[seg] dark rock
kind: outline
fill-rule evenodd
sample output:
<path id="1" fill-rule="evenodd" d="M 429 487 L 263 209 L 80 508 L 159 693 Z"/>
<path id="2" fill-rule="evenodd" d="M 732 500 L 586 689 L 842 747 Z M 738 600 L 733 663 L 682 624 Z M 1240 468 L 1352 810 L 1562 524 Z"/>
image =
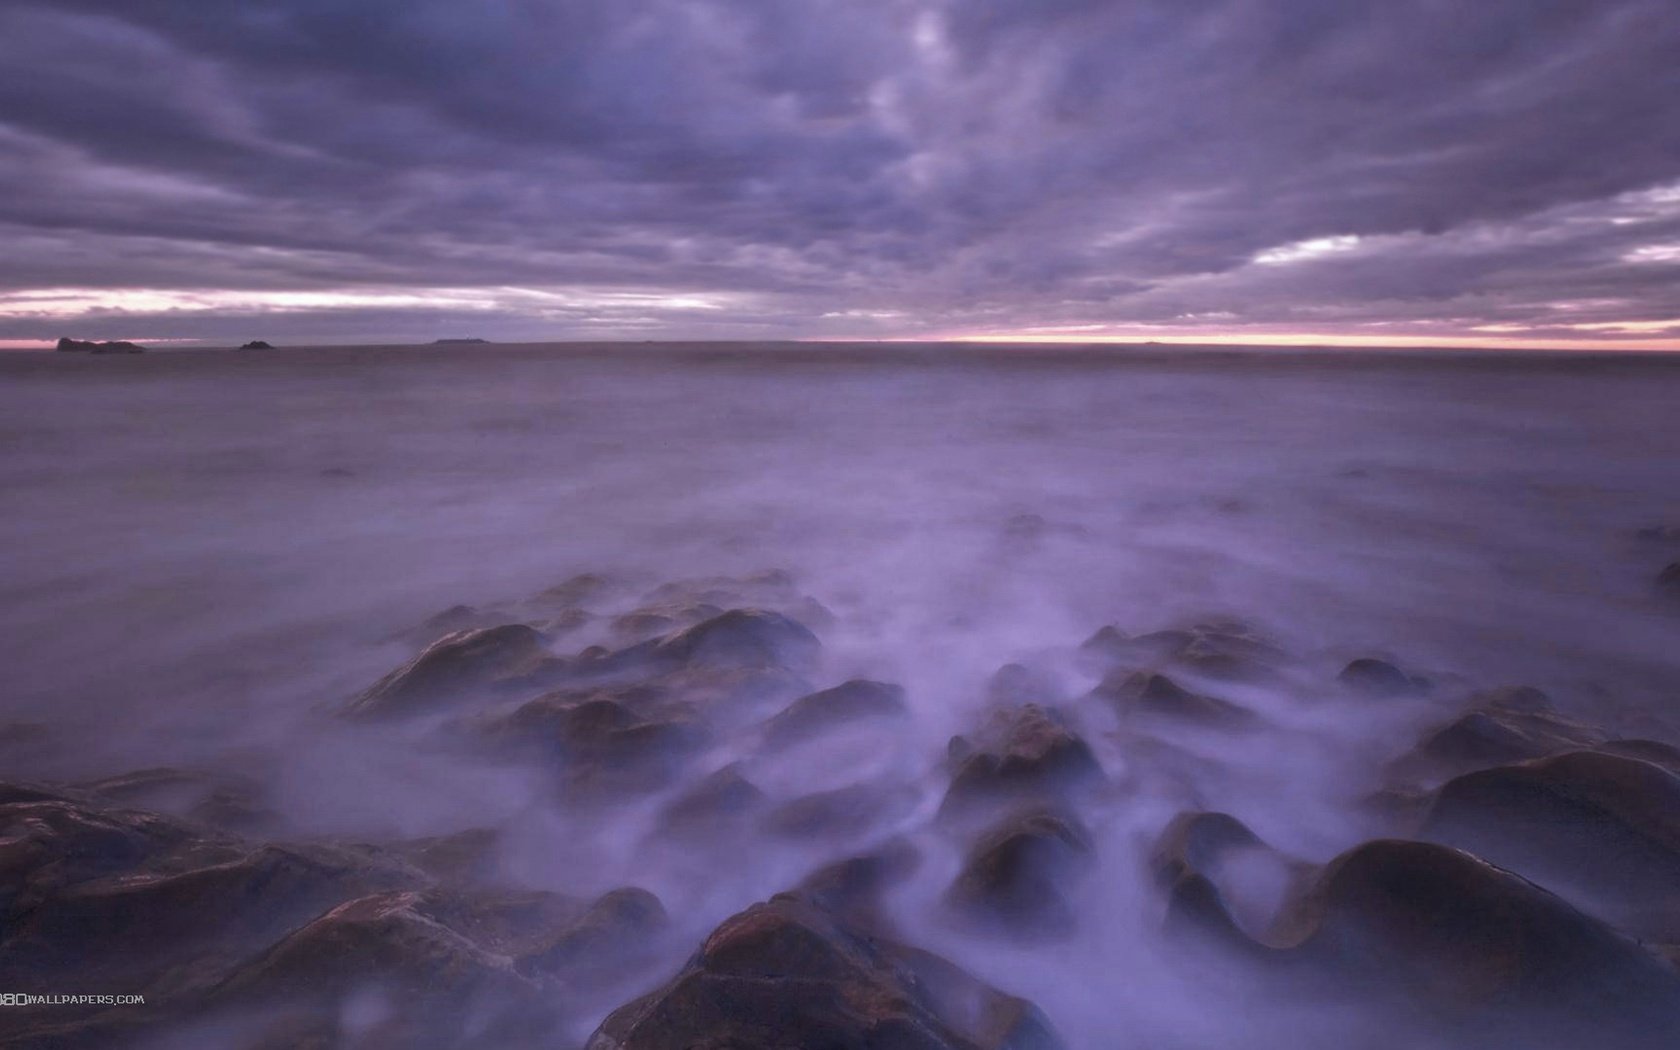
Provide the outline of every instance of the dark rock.
<path id="1" fill-rule="evenodd" d="M 1680 975 L 1639 945 L 1535 885 L 1458 850 L 1426 843 L 1387 840 L 1365 843 L 1326 865 L 1312 888 L 1263 943 L 1240 932 L 1211 881 L 1197 876 L 1178 883 L 1170 910 L 1176 927 L 1200 929 L 1270 973 L 1358 994 L 1370 1007 L 1392 1001 L 1404 1016 L 1435 1025 L 1472 1045 L 1527 1045 L 1537 1034 L 1563 1041 L 1544 1045 L 1611 1045 L 1644 1048 L 1669 1047 L 1680 1033 Z"/>
<path id="2" fill-rule="evenodd" d="M 618 976 L 647 958 L 647 949 L 668 926 L 667 912 L 654 894 L 638 888 L 624 888 L 604 894 L 561 934 L 537 952 L 522 957 L 517 966 L 527 974 L 560 974 L 569 976 L 572 983 L 600 983 L 602 979 Z"/>
<path id="3" fill-rule="evenodd" d="M 896 785 L 859 784 L 833 790 L 812 793 L 776 807 L 766 815 L 764 826 L 767 831 L 783 837 L 832 839 L 854 837 L 907 814 L 914 808 L 919 796 L 914 790 Z"/>
<path id="4" fill-rule="evenodd" d="M 1069 793 L 1103 782 L 1103 770 L 1088 745 L 1054 710 L 1032 704 L 997 712 L 976 741 L 952 741 L 952 755 L 959 761 L 940 811 L 941 816 L 956 816 L 991 807 L 1029 803 L 1052 805 L 1065 800 Z"/>
<path id="5" fill-rule="evenodd" d="M 921 864 L 921 856 L 914 846 L 902 838 L 895 838 L 871 852 L 824 866 L 805 878 L 794 891 L 795 895 L 816 905 L 853 928 L 875 934 L 886 935 L 889 931 L 883 912 L 883 898 L 887 890 L 907 879 Z"/>
<path id="6" fill-rule="evenodd" d="M 1217 728 L 1236 729 L 1251 727 L 1258 721 L 1254 713 L 1238 705 L 1213 697 L 1189 692 L 1164 674 L 1143 671 L 1129 674 L 1118 672 L 1107 678 L 1092 691 L 1092 696 L 1109 704 L 1123 720 L 1164 720 Z"/>
<path id="7" fill-rule="evenodd" d="M 1015 662 L 1001 667 L 988 682 L 986 695 L 988 704 L 1000 707 L 1016 706 L 1026 704 L 1053 705 L 1066 699 L 1063 689 L 1053 676 L 1041 671 Z"/>
<path id="8" fill-rule="evenodd" d="M 762 610 L 734 609 L 663 639 L 654 646 L 653 655 L 685 664 L 725 668 L 778 668 L 801 672 L 814 669 L 820 650 L 820 644 L 814 635 L 801 624 L 782 614 Z"/>
<path id="9" fill-rule="evenodd" d="M 1632 758 L 1596 752 L 1573 752 L 1536 761 L 1469 773 L 1449 781 L 1435 793 L 1423 827 L 1424 837 L 1470 850 L 1492 862 L 1565 893 L 1580 895 L 1600 912 L 1647 935 L 1680 942 L 1680 777 L 1658 766 Z"/>
<path id="10" fill-rule="evenodd" d="M 709 775 L 693 788 L 677 797 L 662 810 L 659 825 L 664 833 L 690 838 L 717 840 L 728 837 L 727 831 L 739 828 L 766 805 L 765 794 L 743 776 L 738 764 L 731 764 Z"/>
<path id="11" fill-rule="evenodd" d="M 698 1047 L 762 1050 L 793 1047 L 916 1050 L 1054 1050 L 1060 1043 L 1035 1007 L 990 988 L 938 957 L 864 935 L 845 926 L 813 904 L 786 896 L 755 906 L 721 924 L 671 983 L 613 1012 L 588 1041 L 586 1050 L 691 1050 Z"/>
<path id="12" fill-rule="evenodd" d="M 1266 847 L 1264 842 L 1239 820 L 1227 814 L 1216 812 L 1192 812 L 1182 814 L 1169 825 L 1156 845 L 1151 860 L 1151 868 L 1162 887 L 1170 889 L 1190 876 L 1216 877 L 1228 856 L 1233 852 Z"/>
<path id="13" fill-rule="evenodd" d="M 1087 832 L 1074 818 L 1048 811 L 1021 813 L 997 825 L 980 838 L 967 857 L 962 870 L 945 895 L 944 902 L 971 925 L 1024 942 L 1063 939 L 1077 928 L 1076 913 L 1065 895 L 1072 877 L 1091 864 L 1092 845 Z"/>
<path id="14" fill-rule="evenodd" d="M 449 704 L 477 698 L 503 688 L 540 682 L 544 673 L 556 671 L 560 664 L 543 646 L 540 635 L 528 625 L 512 624 L 454 632 L 431 644 L 411 662 L 381 679 L 347 706 L 345 715 L 357 718 L 399 717 L 427 712 Z"/>
<path id="15" fill-rule="evenodd" d="M 843 724 L 874 720 L 902 718 L 907 715 L 903 689 L 896 685 L 862 679 L 852 679 L 840 685 L 801 697 L 765 724 L 764 739 L 771 746 L 783 746 L 807 740 Z"/>
<path id="16" fill-rule="evenodd" d="M 1219 619 L 1133 637 L 1111 626 L 1100 629 L 1080 647 L 1081 656 L 1087 665 L 1105 674 L 1121 670 L 1137 670 L 1150 667 L 1171 666 L 1206 677 L 1236 680 L 1262 680 L 1274 674 L 1286 654 L 1252 626 L 1240 621 Z"/>
<path id="17" fill-rule="evenodd" d="M 55 349 L 59 352 L 84 352 L 94 354 L 135 354 L 144 352 L 145 348 L 128 341 L 109 341 L 105 342 L 87 341 L 80 341 L 67 338 L 60 338 Z"/>
<path id="18" fill-rule="evenodd" d="M 274 349 L 267 341 L 255 340 L 242 345 L 237 349 L 244 350 L 269 350 Z"/>
<path id="19" fill-rule="evenodd" d="M 1338 681 L 1352 690 L 1367 696 L 1381 698 L 1395 698 L 1419 695 L 1428 689 L 1427 680 L 1410 676 L 1392 664 L 1376 658 L 1360 658 L 1352 661 L 1338 674 Z"/>
<path id="20" fill-rule="evenodd" d="M 1657 576 L 1654 583 L 1655 590 L 1659 597 L 1673 601 L 1680 601 L 1680 561 L 1668 565 Z"/>
<path id="21" fill-rule="evenodd" d="M 1644 542 L 1662 544 L 1675 544 L 1680 545 L 1680 525 L 1655 525 L 1638 529 L 1635 534 L 1636 538 Z"/>
<path id="22" fill-rule="evenodd" d="M 1401 778 L 1462 773 L 1470 770 L 1532 759 L 1597 744 L 1603 736 L 1596 730 L 1559 716 L 1543 692 L 1526 687 L 1512 687 L 1479 694 L 1471 699 L 1472 709 L 1454 721 L 1426 735 L 1412 752 L 1394 765 L 1393 774 Z"/>

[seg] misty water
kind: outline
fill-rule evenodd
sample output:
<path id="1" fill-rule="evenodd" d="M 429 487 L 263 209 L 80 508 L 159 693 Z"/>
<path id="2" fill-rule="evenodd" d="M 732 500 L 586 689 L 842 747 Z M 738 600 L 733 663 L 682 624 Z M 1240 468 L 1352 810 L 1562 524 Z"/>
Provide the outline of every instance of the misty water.
<path id="1" fill-rule="evenodd" d="M 387 842 L 495 827 L 497 876 L 509 884 L 585 896 L 634 885 L 658 895 L 673 923 L 652 959 L 579 1012 L 563 1038 L 580 1042 L 611 1009 L 665 981 L 719 921 L 827 864 L 902 835 L 923 860 L 887 901 L 902 936 L 1037 1004 L 1071 1047 L 1300 1046 L 1337 1027 L 1308 1003 L 1257 1004 L 1210 991 L 1195 967 L 1170 964 L 1146 859 L 1165 826 L 1190 808 L 1231 813 L 1284 853 L 1319 864 L 1386 829 L 1365 800 L 1384 785 L 1383 770 L 1474 689 L 1525 683 L 1614 736 L 1680 742 L 1677 624 L 1651 583 L 1680 552 L 1638 532 L 1680 520 L 1680 367 L 1666 358 L 1097 352 L 868 348 L 647 348 L 631 347 L 158 352 L 127 359 L 15 354 L 0 358 L 0 664 L 0 752 L 6 779 L 75 784 L 155 766 L 212 771 L 254 783 L 280 838 Z M 888 733 L 852 728 L 772 752 L 750 730 L 719 735 L 670 786 L 598 807 L 557 801 L 550 771 L 448 748 L 446 715 L 386 726 L 346 723 L 337 710 L 424 645 L 420 624 L 451 606 L 510 607 L 581 573 L 604 577 L 576 623 L 547 635 L 556 656 L 626 642 L 613 623 L 664 582 L 786 571 L 823 646 L 814 689 L 860 677 L 902 684 L 911 717 Z M 1013 662 L 1047 680 L 1117 789 L 1083 811 L 1097 862 L 1070 890 L 1078 928 L 1055 946 L 1007 944 L 950 921 L 939 903 L 970 841 L 935 819 L 947 782 L 947 741 L 985 721 L 989 680 Z M 1098 681 L 1076 650 L 1105 624 L 1136 635 L 1216 618 L 1239 618 L 1294 659 L 1273 679 L 1200 685 L 1262 716 L 1248 734 L 1163 729 L 1160 739 L 1190 758 L 1170 778 L 1144 771 L 1110 710 L 1078 699 Z M 821 836 L 757 834 L 724 855 L 659 835 L 660 807 L 706 774 L 735 762 L 774 802 L 865 783 L 903 790 L 871 823 Z M 1408 704 L 1349 703 L 1335 675 L 1354 657 L 1380 657 L 1435 683 L 1428 696 Z M 1260 864 L 1230 876 L 1234 912 L 1256 929 L 1277 909 L 1285 878 Z"/>

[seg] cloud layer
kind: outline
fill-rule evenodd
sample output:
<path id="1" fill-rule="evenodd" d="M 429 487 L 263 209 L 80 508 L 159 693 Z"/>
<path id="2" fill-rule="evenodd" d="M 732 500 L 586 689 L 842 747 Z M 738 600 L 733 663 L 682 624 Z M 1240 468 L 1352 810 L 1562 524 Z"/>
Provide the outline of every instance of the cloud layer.
<path id="1" fill-rule="evenodd" d="M 391 340 L 465 334 L 504 338 L 1036 335 L 1061 338 L 1328 335 L 1353 340 L 1680 341 L 1680 12 L 1670 0 L 1394 0 L 803 0 L 494 0 L 262 0 L 210 5 L 182 0 L 15 0 L 0 6 L 0 340 L 83 335 L 204 339 Z"/>

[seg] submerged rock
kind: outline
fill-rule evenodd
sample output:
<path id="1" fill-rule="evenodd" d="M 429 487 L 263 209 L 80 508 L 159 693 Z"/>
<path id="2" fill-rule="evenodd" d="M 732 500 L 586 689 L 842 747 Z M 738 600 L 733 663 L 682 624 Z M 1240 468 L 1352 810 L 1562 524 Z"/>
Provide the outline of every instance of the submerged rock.
<path id="1" fill-rule="evenodd" d="M 508 686 L 540 684 L 545 673 L 556 673 L 562 664 L 544 648 L 540 635 L 532 628 L 521 623 L 458 631 L 434 641 L 412 661 L 381 679 L 345 707 L 347 717 L 370 719 L 408 716 L 432 711 L 456 702 L 475 699 Z"/>
<path id="2" fill-rule="evenodd" d="M 801 697 L 763 725 L 765 742 L 772 746 L 784 746 L 811 739 L 842 725 L 875 720 L 898 719 L 908 716 L 902 686 L 862 679 L 852 679 L 840 685 Z"/>
<path id="3" fill-rule="evenodd" d="M 614 1011 L 589 1039 L 586 1050 L 689 1050 L 699 1047 L 763 1050 L 794 1047 L 890 1047 L 899 1050 L 1056 1050 L 1060 1042 L 1033 1005 L 992 989 L 939 957 L 862 934 L 813 904 L 796 897 L 783 896 L 751 908 L 719 925 L 677 977 L 665 986 Z"/>
<path id="4" fill-rule="evenodd" d="M 1066 893 L 1073 878 L 1092 863 L 1093 848 L 1086 830 L 1072 816 L 1041 810 L 1018 814 L 991 828 L 971 849 L 958 876 L 944 896 L 944 902 L 970 925 L 1023 942 L 1062 939 L 1074 932 L 1078 919 Z"/>
<path id="5" fill-rule="evenodd" d="M 1531 762 L 1468 773 L 1446 783 L 1433 796 L 1422 830 L 1424 837 L 1470 850 L 1492 862 L 1565 893 L 1579 895 L 1594 908 L 1645 935 L 1680 942 L 1680 776 L 1651 763 L 1610 753 L 1577 751 Z"/>
<path id="6" fill-rule="evenodd" d="M 941 816 L 957 816 L 997 806 L 1027 803 L 1055 804 L 1064 800 L 1069 793 L 1102 782 L 1105 774 L 1088 744 L 1053 710 L 1033 704 L 996 712 L 975 743 L 960 737 L 952 741 L 952 753 L 958 764 L 940 810 Z"/>
<path id="7" fill-rule="evenodd" d="M 1105 679 L 1090 694 L 1112 707 L 1123 721 L 1162 720 L 1216 728 L 1235 729 L 1252 727 L 1259 721 L 1252 711 L 1224 700 L 1191 692 L 1163 674 L 1145 671 L 1132 673 L 1118 672 Z"/>
<path id="8" fill-rule="evenodd" d="M 1669 601 L 1680 602 L 1680 561 L 1668 565 L 1658 574 L 1654 582 L 1655 590 L 1659 597 Z"/>
<path id="9" fill-rule="evenodd" d="M 1355 692 L 1375 698 L 1395 698 L 1420 695 L 1429 689 L 1428 680 L 1409 675 L 1387 661 L 1367 657 L 1353 660 L 1337 676 L 1338 681 Z"/>
<path id="10" fill-rule="evenodd" d="M 1252 680 L 1269 678 L 1286 658 L 1282 650 L 1251 625 L 1239 620 L 1217 619 L 1133 637 L 1113 626 L 1103 627 L 1081 645 L 1080 653 L 1086 664 L 1103 674 L 1170 665 L 1209 678 Z"/>

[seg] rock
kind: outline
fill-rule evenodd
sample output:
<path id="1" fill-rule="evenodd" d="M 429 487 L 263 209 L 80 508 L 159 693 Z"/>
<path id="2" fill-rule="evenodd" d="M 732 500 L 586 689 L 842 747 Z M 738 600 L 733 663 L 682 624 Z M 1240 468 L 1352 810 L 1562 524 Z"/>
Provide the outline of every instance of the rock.
<path id="1" fill-rule="evenodd" d="M 871 852 L 826 865 L 806 877 L 794 891 L 795 895 L 814 904 L 853 928 L 874 935 L 886 936 L 891 931 L 883 912 L 885 891 L 907 879 L 921 864 L 921 855 L 909 841 L 895 837 Z"/>
<path id="2" fill-rule="evenodd" d="M 1488 860 L 1565 894 L 1580 895 L 1597 911 L 1650 937 L 1680 942 L 1680 776 L 1647 762 L 1612 754 L 1578 751 L 1530 762 L 1469 773 L 1449 781 L 1435 793 L 1422 828 L 1423 837 L 1472 851 Z"/>
<path id="3" fill-rule="evenodd" d="M 766 798 L 763 792 L 744 777 L 738 764 L 731 764 L 709 775 L 693 788 L 677 797 L 662 810 L 658 825 L 664 834 L 691 839 L 715 841 L 730 837 L 729 832 L 739 829 L 765 806 Z"/>
<path id="4" fill-rule="evenodd" d="M 1101 673 L 1170 665 L 1205 677 L 1238 680 L 1262 680 L 1272 675 L 1285 656 L 1281 649 L 1250 625 L 1238 620 L 1219 619 L 1201 622 L 1184 627 L 1132 637 L 1111 626 L 1100 629 L 1079 648 L 1083 661 Z"/>
<path id="5" fill-rule="evenodd" d="M 273 829 L 280 824 L 278 815 L 260 804 L 261 789 L 257 782 L 249 778 L 168 767 L 135 771 L 78 785 L 80 789 L 107 800 L 201 822 L 225 830 L 248 834 Z"/>
<path id="6" fill-rule="evenodd" d="M 520 959 L 517 967 L 526 974 L 565 974 L 573 984 L 597 984 L 624 973 L 648 958 L 648 948 L 668 926 L 668 916 L 657 896 L 640 888 L 623 888 L 603 895 L 566 929 L 543 948 Z"/>
<path id="7" fill-rule="evenodd" d="M 1668 565 L 1657 576 L 1654 583 L 1655 590 L 1659 597 L 1667 600 L 1680 602 L 1680 561 Z"/>
<path id="8" fill-rule="evenodd" d="M 344 713 L 347 717 L 370 719 L 408 716 L 423 713 L 510 687 L 538 683 L 562 665 L 543 646 L 540 635 L 526 624 L 513 624 L 453 632 L 435 641 L 409 663 L 384 677 L 346 706 Z"/>
<path id="9" fill-rule="evenodd" d="M 1189 812 L 1179 816 L 1168 826 L 1155 846 L 1151 859 L 1151 868 L 1163 888 L 1170 889 L 1191 876 L 1204 876 L 1216 878 L 1227 857 L 1235 851 L 1266 848 L 1266 844 L 1242 822 L 1227 814 L 1216 812 Z"/>
<path id="10" fill-rule="evenodd" d="M 55 349 L 59 352 L 84 352 L 94 354 L 135 354 L 144 352 L 145 348 L 128 341 L 109 341 L 105 342 L 81 341 L 61 337 Z"/>
<path id="11" fill-rule="evenodd" d="M 244 350 L 270 350 L 274 349 L 267 341 L 255 340 L 242 345 L 237 349 Z"/>
<path id="12" fill-rule="evenodd" d="M 1062 702 L 1066 697 L 1060 683 L 1048 673 L 1017 663 L 1002 666 L 988 682 L 986 694 L 988 704 L 1000 707 L 1018 706 L 1025 704 L 1052 705 Z"/>
<path id="13" fill-rule="evenodd" d="M 903 817 L 914 809 L 919 796 L 913 789 L 896 785 L 859 784 L 837 789 L 809 794 L 776 807 L 768 813 L 764 821 L 765 830 L 782 837 L 831 839 L 855 837 L 876 828 L 883 823 Z"/>
<path id="14" fill-rule="evenodd" d="M 1069 794 L 1104 781 L 1103 770 L 1086 742 L 1053 710 L 1033 704 L 997 712 L 975 742 L 953 740 L 953 755 L 958 764 L 940 810 L 941 817 L 959 816 L 989 808 L 1027 804 L 1051 805 L 1064 801 Z"/>
<path id="15" fill-rule="evenodd" d="M 1668 524 L 1648 526 L 1638 529 L 1635 534 L 1636 538 L 1643 542 L 1668 545 L 1669 544 L 1680 545 L 1680 525 Z"/>
<path id="16" fill-rule="evenodd" d="M 685 664 L 722 668 L 777 668 L 800 672 L 814 669 L 821 647 L 815 636 L 800 623 L 779 613 L 749 609 L 733 609 L 660 640 L 651 651 L 655 657 Z"/>
<path id="17" fill-rule="evenodd" d="M 793 1047 L 894 1048 L 898 1050 L 1054 1050 L 1061 1045 L 1043 1017 L 1030 1004 L 990 988 L 938 957 L 861 934 L 807 901 L 785 895 L 749 909 L 718 926 L 676 978 L 663 987 L 614 1011 L 589 1039 L 586 1050 L 688 1050 L 699 1047 L 763 1050 Z"/>
<path id="18" fill-rule="evenodd" d="M 1358 846 L 1327 864 L 1310 890 L 1262 943 L 1240 932 L 1210 879 L 1191 877 L 1176 887 L 1170 912 L 1178 928 L 1199 928 L 1273 976 L 1309 981 L 1319 989 L 1357 995 L 1369 1010 L 1390 1002 L 1402 1017 L 1429 1022 L 1452 1035 L 1448 1045 L 1528 1045 L 1541 1034 L 1563 1046 L 1606 1045 L 1645 1048 L 1671 1046 L 1680 1034 L 1680 976 L 1651 953 L 1545 890 L 1463 852 L 1430 843 L 1384 840 Z"/>
<path id="19" fill-rule="evenodd" d="M 1597 745 L 1603 738 L 1599 731 L 1564 718 L 1554 710 L 1544 692 L 1527 687 L 1512 687 L 1478 694 L 1471 699 L 1471 709 L 1456 720 L 1427 734 L 1411 752 L 1393 765 L 1392 774 L 1399 778 L 1451 775 Z"/>
<path id="20" fill-rule="evenodd" d="M 1238 729 L 1251 727 L 1259 722 L 1254 713 L 1238 705 L 1213 697 L 1189 692 L 1164 674 L 1142 671 L 1129 674 L 1118 672 L 1104 679 L 1092 692 L 1091 696 L 1110 705 L 1123 721 L 1162 720 L 1217 728 Z"/>
<path id="21" fill-rule="evenodd" d="M 971 925 L 1023 942 L 1064 939 L 1076 929 L 1077 917 L 1065 894 L 1071 879 L 1091 864 L 1092 846 L 1087 832 L 1074 817 L 1042 810 L 1016 814 L 985 833 L 966 857 L 961 873 L 945 893 L 944 903 Z"/>
<path id="22" fill-rule="evenodd" d="M 1358 658 L 1349 663 L 1337 676 L 1338 681 L 1355 692 L 1374 698 L 1396 698 L 1419 695 L 1429 689 L 1427 680 L 1410 676 L 1392 664 L 1376 658 Z"/>
<path id="23" fill-rule="evenodd" d="M 808 740 L 841 725 L 874 720 L 899 719 L 908 715 L 904 700 L 904 691 L 900 686 L 863 679 L 852 679 L 840 685 L 801 697 L 764 724 L 764 740 L 772 746 L 784 746 Z"/>

